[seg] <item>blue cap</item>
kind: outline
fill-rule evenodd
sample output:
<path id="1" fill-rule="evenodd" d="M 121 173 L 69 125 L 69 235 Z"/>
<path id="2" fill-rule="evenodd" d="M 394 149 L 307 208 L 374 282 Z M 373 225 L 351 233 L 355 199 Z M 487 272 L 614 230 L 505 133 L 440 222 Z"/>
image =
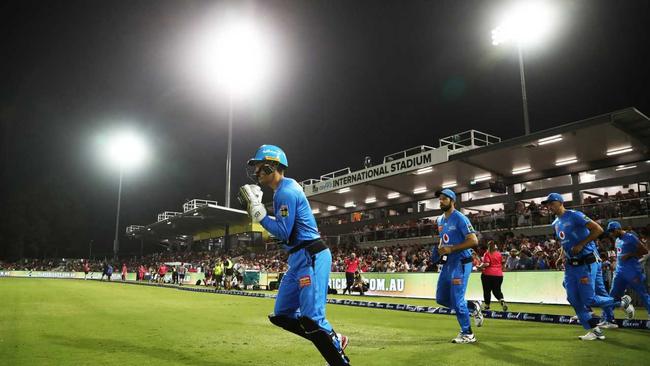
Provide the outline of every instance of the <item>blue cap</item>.
<path id="1" fill-rule="evenodd" d="M 274 161 L 288 168 L 288 163 L 286 155 L 282 149 L 277 146 L 273 145 L 261 145 L 256 152 L 254 157 L 248 160 L 248 165 L 253 165 L 258 162 L 267 161 Z"/>
<path id="2" fill-rule="evenodd" d="M 616 221 L 610 221 L 607 226 L 606 232 L 610 233 L 611 231 L 622 229 L 620 222 Z"/>
<path id="3" fill-rule="evenodd" d="M 450 198 L 451 200 L 456 201 L 456 194 L 450 189 L 442 189 L 444 190 L 437 191 L 435 195 L 437 197 L 441 196 L 439 195 L 444 195 Z"/>
<path id="4" fill-rule="evenodd" d="M 546 200 L 542 201 L 541 204 L 545 205 L 551 202 L 556 201 L 561 202 L 559 203 L 564 203 L 563 197 L 558 193 L 551 193 L 547 196 Z"/>

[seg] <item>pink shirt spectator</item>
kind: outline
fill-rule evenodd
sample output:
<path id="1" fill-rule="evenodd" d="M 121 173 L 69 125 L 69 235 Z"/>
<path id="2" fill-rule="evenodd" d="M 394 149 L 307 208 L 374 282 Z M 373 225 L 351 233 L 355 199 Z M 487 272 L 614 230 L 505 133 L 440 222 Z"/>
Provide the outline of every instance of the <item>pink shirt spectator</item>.
<path id="1" fill-rule="evenodd" d="M 497 250 L 498 251 L 491 252 L 487 251 L 484 255 L 482 261 L 489 265 L 483 269 L 483 274 L 490 276 L 503 276 L 502 265 L 502 258 L 501 253 Z"/>

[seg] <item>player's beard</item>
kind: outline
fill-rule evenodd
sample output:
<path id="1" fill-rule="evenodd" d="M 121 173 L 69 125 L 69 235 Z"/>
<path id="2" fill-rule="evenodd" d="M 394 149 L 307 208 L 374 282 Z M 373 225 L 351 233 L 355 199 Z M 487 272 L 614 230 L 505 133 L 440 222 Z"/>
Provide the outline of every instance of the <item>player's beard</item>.
<path id="1" fill-rule="evenodd" d="M 446 212 L 450 210 L 451 208 L 451 204 L 447 205 L 440 204 L 440 207 L 443 212 Z"/>

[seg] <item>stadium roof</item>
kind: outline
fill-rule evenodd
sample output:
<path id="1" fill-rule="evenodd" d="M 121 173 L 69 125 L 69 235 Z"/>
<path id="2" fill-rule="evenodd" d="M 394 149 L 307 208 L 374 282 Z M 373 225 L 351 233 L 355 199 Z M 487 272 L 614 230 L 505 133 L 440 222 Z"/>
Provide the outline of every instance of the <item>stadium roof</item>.
<path id="1" fill-rule="evenodd" d="M 198 233 L 210 231 L 217 229 L 236 228 L 250 228 L 251 222 L 246 211 L 214 205 L 206 205 L 184 212 L 172 217 L 138 228 L 138 230 L 130 232 L 130 235 L 138 237 L 146 235 L 150 235 L 162 238 L 176 237 L 180 235 L 194 235 Z M 235 234 L 231 230 L 230 234 Z"/>
<path id="2" fill-rule="evenodd" d="M 347 169 L 324 175 L 318 180 L 303 181 L 305 191 L 315 212 L 322 214 L 343 212 L 431 198 L 437 189 L 453 185 L 457 192 L 477 191 L 479 182 L 496 181 L 511 184 L 641 161 L 649 158 L 650 136 L 650 119 L 634 108 L 628 108 L 503 141 L 498 140 L 484 143 L 471 142 L 457 146 L 448 143 L 449 139 L 465 140 L 461 135 L 471 134 L 477 142 L 476 134 L 492 137 L 475 130 L 440 140 L 440 148 L 420 147 L 414 155 L 403 154 L 401 159 L 385 159 L 383 164 L 353 172 Z"/>

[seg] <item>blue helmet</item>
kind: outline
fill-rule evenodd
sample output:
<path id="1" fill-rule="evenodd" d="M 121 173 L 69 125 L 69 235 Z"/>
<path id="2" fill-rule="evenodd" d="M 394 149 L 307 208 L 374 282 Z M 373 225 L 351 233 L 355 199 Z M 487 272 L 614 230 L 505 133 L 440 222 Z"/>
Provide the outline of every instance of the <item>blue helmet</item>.
<path id="1" fill-rule="evenodd" d="M 273 161 L 278 163 L 288 169 L 288 163 L 286 155 L 282 149 L 277 146 L 273 145 L 261 145 L 255 153 L 254 157 L 248 160 L 248 165 L 253 165 L 258 162 L 269 161 Z"/>

